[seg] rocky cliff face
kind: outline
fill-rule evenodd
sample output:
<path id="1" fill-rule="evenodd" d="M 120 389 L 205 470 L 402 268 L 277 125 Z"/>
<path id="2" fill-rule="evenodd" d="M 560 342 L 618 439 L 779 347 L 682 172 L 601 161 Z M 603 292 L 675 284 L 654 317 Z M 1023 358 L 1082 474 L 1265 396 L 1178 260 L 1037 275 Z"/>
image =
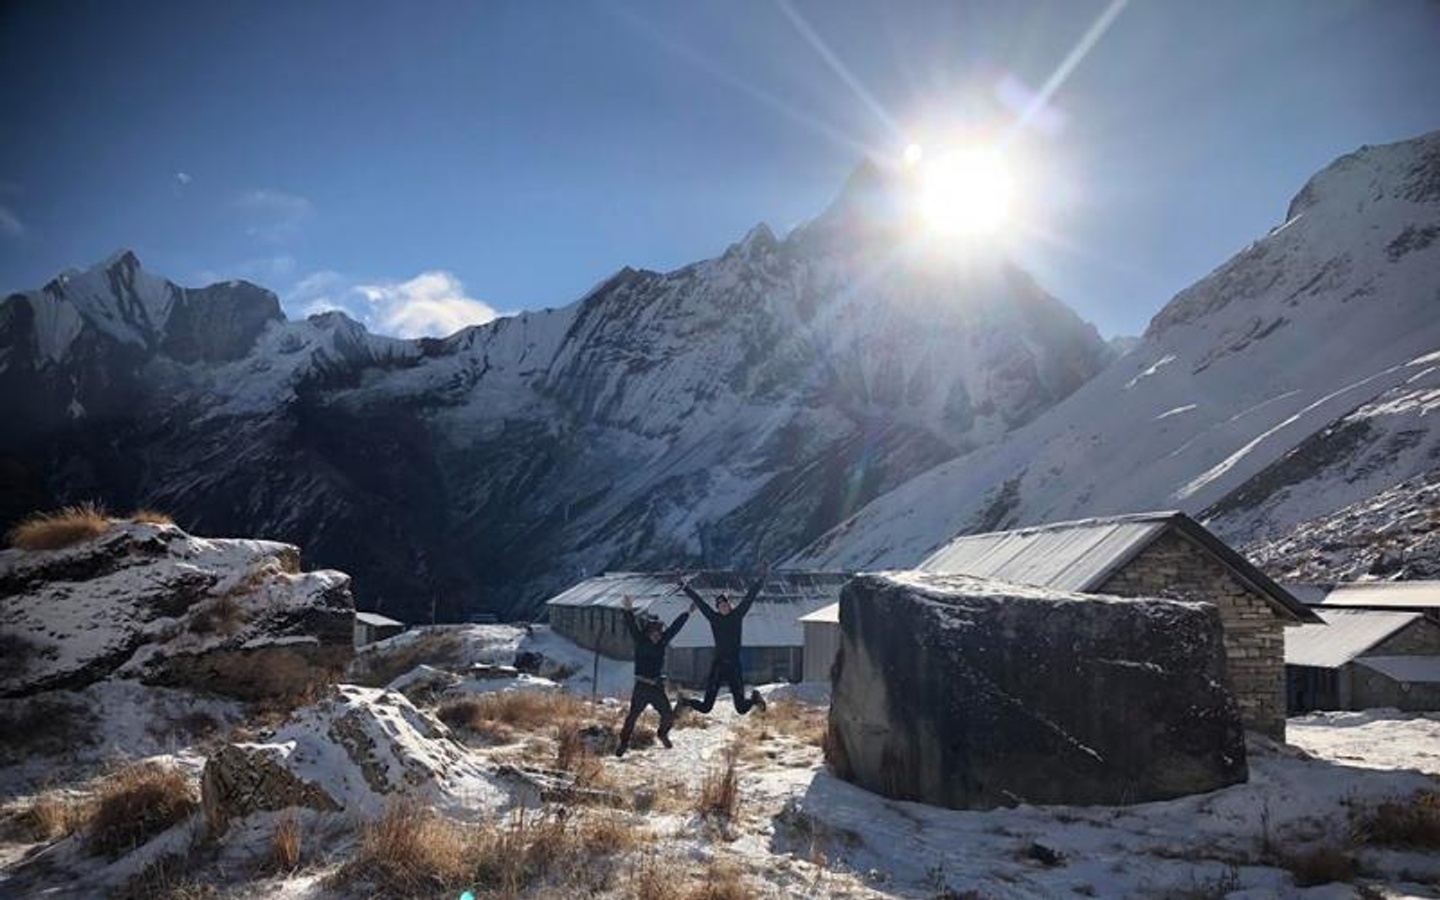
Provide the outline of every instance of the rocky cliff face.
<path id="1" fill-rule="evenodd" d="M 1235 543 L 1282 536 L 1296 525 L 1358 502 L 1433 468 L 1440 459 L 1440 436 L 1433 413 L 1440 398 L 1440 142 L 1440 131 L 1412 140 L 1360 150 L 1341 158 L 1311 179 L 1291 204 L 1284 222 L 1174 299 L 1155 316 L 1140 343 L 1061 403 L 1003 439 L 946 463 L 882 497 L 798 556 L 797 564 L 816 567 L 906 567 L 953 534 L 1148 509 L 1181 508 Z"/>
<path id="2" fill-rule="evenodd" d="M 352 572 L 361 602 L 409 618 L 451 618 L 479 609 L 522 615 L 547 594 L 588 573 L 621 566 L 730 565 L 791 553 L 878 495 L 939 462 L 994 441 L 1071 393 L 1103 367 L 1113 353 L 1090 327 L 1005 260 L 916 253 L 899 225 L 873 213 L 892 185 L 878 169 L 859 171 L 830 211 L 782 240 L 761 225 L 719 257 L 666 273 L 623 269 L 570 307 L 522 314 L 437 340 L 401 341 L 378 337 L 337 313 L 286 322 L 270 293 L 239 281 L 189 291 L 145 273 L 129 253 L 0 304 L 0 414 L 19 425 L 0 439 L 6 517 L 44 503 L 85 498 L 164 508 L 187 526 L 210 533 L 262 534 L 300 543 L 314 562 Z"/>

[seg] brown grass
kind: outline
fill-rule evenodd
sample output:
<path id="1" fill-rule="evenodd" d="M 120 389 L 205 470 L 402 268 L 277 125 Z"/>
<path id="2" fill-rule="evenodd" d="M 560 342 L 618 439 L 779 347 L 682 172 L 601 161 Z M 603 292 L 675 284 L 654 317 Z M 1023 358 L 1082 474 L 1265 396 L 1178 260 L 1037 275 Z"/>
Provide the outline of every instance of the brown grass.
<path id="1" fill-rule="evenodd" d="M 225 593 L 202 606 L 190 615 L 188 628 L 191 632 L 202 635 L 217 634 L 228 636 L 239 631 L 249 619 L 248 613 L 232 593 Z"/>
<path id="2" fill-rule="evenodd" d="M 738 743 L 732 743 L 723 750 L 721 762 L 709 770 L 702 781 L 699 794 L 693 808 L 701 817 L 727 826 L 736 816 L 739 796 L 737 764 L 740 749 Z"/>
<path id="3" fill-rule="evenodd" d="M 572 815 L 518 812 L 506 822 L 472 825 L 455 822 L 411 800 L 393 804 L 380 819 L 363 828 L 358 854 L 336 874 L 341 885 L 364 881 L 376 894 L 410 896 L 477 887 L 509 897 L 542 883 L 560 880 L 586 885 L 590 892 L 603 888 L 609 879 L 609 870 L 598 865 L 604 858 L 635 848 L 648 838 L 648 833 L 627 827 L 612 814 L 604 818 L 584 818 Z"/>
<path id="4" fill-rule="evenodd" d="M 1350 882 L 1357 876 L 1357 865 L 1353 856 L 1342 847 L 1322 845 L 1297 852 L 1282 852 L 1277 859 L 1279 865 L 1290 872 L 1297 887 L 1309 887 L 1338 882 Z"/>
<path id="5" fill-rule="evenodd" d="M 710 863 L 681 896 L 686 900 L 747 900 L 755 895 L 754 891 L 749 887 L 740 869 L 732 863 L 718 860 Z"/>
<path id="6" fill-rule="evenodd" d="M 423 663 L 443 668 L 458 661 L 463 644 L 458 635 L 445 631 L 421 633 L 395 645 L 366 650 L 356 656 L 348 681 L 370 687 L 383 687 L 401 675 L 406 674 Z"/>
<path id="7" fill-rule="evenodd" d="M 302 855 L 302 834 L 299 818 L 293 809 L 282 814 L 275 824 L 270 843 L 270 863 L 273 870 L 283 872 L 293 872 L 300 866 Z"/>
<path id="8" fill-rule="evenodd" d="M 101 782 L 95 801 L 94 811 L 87 828 L 87 839 L 92 851 L 114 858 L 129 852 L 190 815 L 199 805 L 193 785 L 180 770 L 172 766 L 153 763 L 139 763 L 125 767 Z"/>
<path id="9" fill-rule="evenodd" d="M 1397 800 L 1379 804 L 1374 809 L 1359 816 L 1355 825 L 1355 838 L 1360 843 L 1421 849 L 1440 849 L 1440 791 L 1422 791 L 1405 800 Z"/>
<path id="10" fill-rule="evenodd" d="M 534 732 L 546 729 L 558 722 L 572 721 L 587 713 L 589 708 L 585 701 L 565 692 L 506 691 L 464 696 L 443 702 L 436 710 L 437 717 L 453 728 L 469 730 L 486 736 L 509 739 L 514 731 Z"/>
<path id="11" fill-rule="evenodd" d="M 140 508 L 131 513 L 129 517 L 130 521 L 137 523 L 160 525 L 174 525 L 174 519 L 166 513 L 147 508 Z"/>
<path id="12" fill-rule="evenodd" d="M 674 900 L 682 895 L 682 882 L 674 857 L 648 853 L 630 870 L 629 887 L 629 896 L 635 900 Z"/>
<path id="13" fill-rule="evenodd" d="M 13 814 L 12 821 L 26 839 L 35 842 L 50 842 L 67 836 L 81 829 L 93 814 L 93 803 L 86 798 L 51 792 L 36 797 Z"/>
<path id="14" fill-rule="evenodd" d="M 65 548 L 99 536 L 109 528 L 111 522 L 103 509 L 94 503 L 87 502 L 52 511 L 35 513 L 11 528 L 7 535 L 10 546 L 26 550 L 51 550 Z"/>
<path id="15" fill-rule="evenodd" d="M 8 711 L 0 712 L 0 762 L 18 761 L 36 754 L 63 752 L 84 741 L 93 723 L 93 714 L 78 704 L 62 699 L 44 698 L 18 703 Z"/>

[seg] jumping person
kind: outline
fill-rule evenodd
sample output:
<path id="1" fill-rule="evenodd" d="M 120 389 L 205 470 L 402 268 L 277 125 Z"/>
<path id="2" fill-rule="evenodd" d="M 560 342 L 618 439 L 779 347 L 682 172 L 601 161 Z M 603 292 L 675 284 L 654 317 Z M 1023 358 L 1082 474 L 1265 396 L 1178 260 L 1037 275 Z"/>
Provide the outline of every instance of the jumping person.
<path id="1" fill-rule="evenodd" d="M 765 711 L 766 703 L 755 689 L 746 697 L 744 693 L 742 664 L 740 656 L 743 620 L 761 590 L 768 575 L 768 564 L 762 567 L 758 577 L 750 586 L 745 596 L 738 605 L 732 606 L 727 595 L 719 594 L 714 610 L 682 579 L 681 586 L 692 602 L 692 606 L 703 614 L 711 626 L 715 648 L 713 661 L 707 677 L 704 699 L 697 701 L 692 698 L 681 698 L 683 704 L 703 714 L 707 714 L 712 710 L 721 685 L 728 685 L 737 712 L 744 716 L 753 706 Z"/>
<path id="2" fill-rule="evenodd" d="M 646 615 L 643 622 L 638 621 L 633 609 L 633 598 L 627 595 L 623 599 L 624 616 L 627 628 L 634 641 L 634 684 L 629 711 L 624 722 L 615 756 L 622 756 L 628 748 L 636 721 L 646 706 L 653 706 L 661 718 L 657 737 L 666 749 L 673 747 L 668 736 L 675 717 L 666 692 L 663 670 L 667 646 L 688 619 L 689 611 L 681 613 L 666 629 L 658 617 Z"/>

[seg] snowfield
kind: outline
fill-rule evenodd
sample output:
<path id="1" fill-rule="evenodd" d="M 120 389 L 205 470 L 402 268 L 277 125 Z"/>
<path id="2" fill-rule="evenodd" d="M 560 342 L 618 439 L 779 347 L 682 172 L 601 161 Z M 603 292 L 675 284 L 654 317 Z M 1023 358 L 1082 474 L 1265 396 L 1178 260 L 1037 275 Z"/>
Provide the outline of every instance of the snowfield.
<path id="1" fill-rule="evenodd" d="M 687 721 L 673 733 L 674 750 L 651 747 L 597 757 L 606 784 L 625 804 L 612 815 L 649 834 L 642 847 L 616 862 L 609 882 L 592 896 L 633 897 L 643 860 L 657 858 L 694 883 L 718 860 L 737 866 L 749 895 L 772 897 L 1314 897 L 1419 897 L 1440 896 L 1440 858 L 1432 852 L 1351 843 L 1353 822 L 1378 804 L 1440 790 L 1440 718 L 1386 712 L 1315 714 L 1290 722 L 1291 747 L 1252 738 L 1250 782 L 1208 794 L 1128 807 L 1023 807 L 982 812 L 946 810 L 874 796 L 827 773 L 819 744 L 827 693 L 823 685 L 775 685 L 764 688 L 771 711 L 742 718 L 722 704 L 709 719 Z M 333 875 L 356 849 L 359 821 L 376 813 L 369 788 L 351 786 L 366 802 L 334 813 L 304 812 L 305 854 L 300 870 L 276 875 L 261 868 L 278 813 L 258 813 L 233 823 L 220 842 L 202 842 L 203 819 L 193 817 L 115 862 L 87 854 L 75 836 L 48 845 L 11 840 L 0 851 L 0 897 L 60 888 L 60 895 L 83 896 L 118 889 L 166 853 L 189 847 L 192 880 L 228 897 L 334 898 L 356 896 L 357 887 L 337 884 Z M 391 689 L 410 691 L 423 712 L 442 698 L 478 693 L 564 690 L 589 700 L 595 656 L 541 627 L 486 625 L 421 628 L 364 650 L 352 671 L 375 674 L 388 654 L 433 655 L 391 682 Z M 505 790 L 497 769 L 545 755 L 551 723 L 492 743 L 421 721 L 399 694 L 347 686 L 343 705 L 387 704 L 412 724 L 378 715 L 374 747 L 395 739 L 415 759 L 435 762 L 445 806 L 459 819 L 492 820 L 535 798 Z M 300 753 L 318 783 L 340 784 L 345 755 L 314 742 L 320 706 L 308 706 L 255 737 Z M 706 776 L 718 769 L 738 740 L 738 815 L 727 825 L 701 818 L 692 806 Z M 109 716 L 99 721 L 112 755 L 148 756 L 161 750 L 118 710 L 150 702 L 104 686 Z M 1297 887 L 1286 862 L 1316 849 L 1353 854 L 1358 873 L 1351 883 Z M 595 711 L 602 718 L 619 715 L 629 682 L 629 664 L 601 659 Z M 0 769 L 6 811 L 14 812 L 36 788 L 31 762 Z M 167 746 L 193 772 L 215 745 Z M 575 887 L 552 883 L 531 888 L 526 897 L 579 896 Z M 53 787 L 86 790 L 79 775 Z M 518 661 L 539 670 L 523 673 L 507 667 Z M 434 698 L 415 690 L 441 684 Z"/>

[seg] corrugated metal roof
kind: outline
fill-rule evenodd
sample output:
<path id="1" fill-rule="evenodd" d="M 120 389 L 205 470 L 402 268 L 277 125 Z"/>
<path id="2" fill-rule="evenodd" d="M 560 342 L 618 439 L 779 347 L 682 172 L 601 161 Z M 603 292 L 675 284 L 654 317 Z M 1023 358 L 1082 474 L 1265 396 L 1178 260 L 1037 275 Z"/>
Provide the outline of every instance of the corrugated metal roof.
<path id="1" fill-rule="evenodd" d="M 1403 582 L 1369 581 L 1343 583 L 1332 585 L 1319 584 L 1287 585 L 1291 592 L 1308 604 L 1329 607 L 1352 607 L 1384 609 L 1440 610 L 1440 581 L 1411 581 Z"/>
<path id="2" fill-rule="evenodd" d="M 374 612 L 356 611 L 355 616 L 356 620 L 364 624 L 378 627 L 391 626 L 399 626 L 403 627 L 403 623 Z"/>
<path id="3" fill-rule="evenodd" d="M 1106 580 L 1168 529 L 1172 528 L 1210 553 L 1238 577 L 1255 588 L 1286 621 L 1319 622 L 1311 610 L 1197 522 L 1179 511 L 1160 511 L 1048 524 L 1016 530 L 959 536 L 922 561 L 919 570 L 939 574 L 964 574 L 1065 591 L 1092 592 L 1100 590 Z"/>
<path id="4" fill-rule="evenodd" d="M 744 621 L 744 641 L 747 646 L 803 646 L 803 629 L 798 618 L 836 601 L 849 575 L 841 572 L 772 572 Z M 619 608 L 625 595 L 633 597 L 636 610 L 650 612 L 668 623 L 688 608 L 689 601 L 676 583 L 680 572 L 661 573 L 608 573 L 583 581 L 548 601 L 546 605 Z M 704 571 L 696 573 L 689 583 L 711 606 L 722 592 L 734 602 L 742 598 L 753 578 L 752 574 L 723 571 Z M 698 612 L 687 622 L 670 646 L 683 648 L 713 646 L 709 624 Z"/>
<path id="5" fill-rule="evenodd" d="M 1307 624 L 1285 630 L 1285 664 L 1330 668 L 1336 668 L 1345 665 L 1407 625 L 1422 618 L 1421 613 L 1401 612 L 1326 609 L 1318 612 L 1325 624 Z"/>
<path id="6" fill-rule="evenodd" d="M 940 574 L 963 574 L 1070 591 L 1094 591 L 1109 575 L 1139 552 L 1165 529 L 1175 513 L 1164 512 L 1051 524 L 1038 527 L 958 537 L 923 561 L 920 570 Z"/>
<path id="7" fill-rule="evenodd" d="M 1366 656 L 1357 660 L 1358 664 L 1375 670 L 1399 682 L 1418 683 L 1440 683 L 1440 656 Z"/>
<path id="8" fill-rule="evenodd" d="M 800 617 L 799 621 L 803 623 L 826 623 L 839 624 L 839 603 L 837 602 L 820 608 L 813 612 Z"/>

